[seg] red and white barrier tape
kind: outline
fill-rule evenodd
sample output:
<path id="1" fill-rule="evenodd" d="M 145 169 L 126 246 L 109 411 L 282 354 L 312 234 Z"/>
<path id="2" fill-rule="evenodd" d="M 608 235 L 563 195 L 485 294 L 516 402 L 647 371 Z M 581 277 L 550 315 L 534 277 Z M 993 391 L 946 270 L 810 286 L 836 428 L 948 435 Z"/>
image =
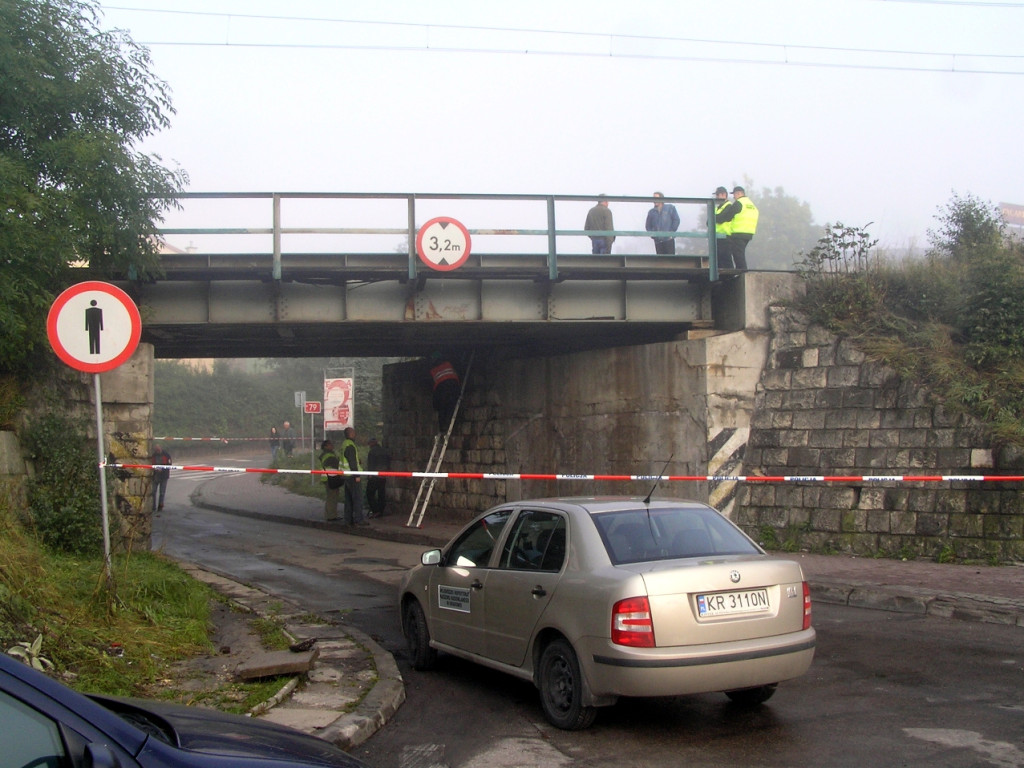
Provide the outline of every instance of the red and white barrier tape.
<path id="1" fill-rule="evenodd" d="M 232 467 L 220 467 L 205 465 L 166 465 L 111 463 L 104 462 L 100 467 L 115 467 L 127 469 L 174 469 L 183 471 L 270 474 L 294 474 L 372 476 L 391 478 L 481 479 L 488 480 L 554 480 L 613 481 L 722 482 L 726 481 L 760 483 L 805 482 L 1024 482 L 1024 475 L 808 475 L 788 476 L 750 475 L 728 476 L 704 475 L 617 475 L 583 474 L 441 472 L 389 471 L 350 471 Z"/>
<path id="2" fill-rule="evenodd" d="M 205 442 L 218 442 L 223 443 L 247 441 L 268 441 L 272 439 L 282 440 L 287 439 L 279 436 L 277 438 L 265 437 L 235 437 L 231 438 L 223 437 L 180 437 L 163 436 L 151 438 L 153 442 L 182 441 Z"/>

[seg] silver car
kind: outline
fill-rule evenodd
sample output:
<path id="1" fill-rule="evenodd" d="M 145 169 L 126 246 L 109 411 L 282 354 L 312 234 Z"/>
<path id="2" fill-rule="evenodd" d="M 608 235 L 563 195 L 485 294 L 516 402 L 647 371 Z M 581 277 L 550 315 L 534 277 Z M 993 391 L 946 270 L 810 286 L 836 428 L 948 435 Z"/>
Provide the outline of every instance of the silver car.
<path id="1" fill-rule="evenodd" d="M 811 622 L 809 587 L 797 562 L 772 558 L 722 515 L 704 504 L 689 501 L 612 498 L 563 498 L 508 502 L 482 513 L 443 548 L 424 552 L 420 564 L 404 574 L 399 594 L 402 623 L 415 670 L 431 669 L 440 650 L 534 682 L 547 720 L 559 728 L 573 730 L 592 725 L 598 707 L 614 704 L 619 697 L 668 696 L 723 691 L 738 704 L 757 705 L 771 697 L 778 682 L 802 675 L 811 665 L 816 638 Z"/>

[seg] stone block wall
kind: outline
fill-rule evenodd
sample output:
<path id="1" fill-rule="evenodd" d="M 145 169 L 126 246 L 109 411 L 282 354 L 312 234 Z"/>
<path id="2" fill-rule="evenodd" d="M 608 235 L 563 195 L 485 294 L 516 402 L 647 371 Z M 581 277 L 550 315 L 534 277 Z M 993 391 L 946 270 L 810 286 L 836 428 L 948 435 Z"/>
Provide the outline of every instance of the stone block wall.
<path id="1" fill-rule="evenodd" d="M 768 361 L 758 387 L 744 462 L 749 474 L 798 476 L 1021 475 L 1024 464 L 1020 451 L 995 450 L 982 424 L 947 411 L 916 383 L 903 381 L 891 370 L 870 360 L 848 340 L 841 340 L 792 311 L 774 307 L 771 312 L 773 333 Z M 881 554 L 1007 561 L 1024 558 L 1024 510 L 1020 482 L 929 481 L 925 482 L 832 482 L 746 483 L 732 518 L 754 538 L 782 547 L 841 551 L 867 555 Z"/>
<path id="2" fill-rule="evenodd" d="M 151 453 L 154 355 L 152 344 L 140 344 L 133 356 L 118 368 L 100 375 L 104 456 L 112 455 L 120 463 L 146 463 Z M 111 546 L 116 551 L 138 548 L 149 549 L 152 530 L 151 471 L 115 469 L 107 470 L 108 513 L 111 521 Z M 56 370 L 53 380 L 41 382 L 32 392 L 19 428 L 25 429 L 36 413 L 57 412 L 82 421 L 98 462 L 94 375 L 62 367 Z M 33 469 L 24 463 L 21 448 L 14 433 L 9 433 L 1 444 L 4 466 L 24 467 L 26 474 L 20 479 L 13 475 L 9 482 L 0 469 L 0 481 L 22 490 L 19 503 L 24 504 L 24 479 Z M 98 525 L 101 511 L 96 509 Z"/>
<path id="3" fill-rule="evenodd" d="M 721 432 L 744 434 L 756 386 L 767 352 L 767 333 L 742 332 L 633 347 L 625 347 L 542 358 L 512 358 L 493 353 L 476 357 L 471 368 L 462 407 L 441 472 L 535 474 L 704 475 L 711 452 L 720 447 L 711 438 Z M 444 478 L 435 484 L 425 520 L 466 521 L 477 512 L 504 501 L 548 496 L 597 495 L 646 496 L 654 481 L 619 481 Z M 383 380 L 384 436 L 396 470 L 425 471 L 438 424 L 431 406 L 431 387 L 424 362 L 408 362 L 385 367 Z M 388 482 L 388 498 L 393 510 L 408 517 L 421 481 L 399 478 Z M 658 483 L 655 496 L 707 500 L 710 488 L 707 482 L 663 482 Z"/>

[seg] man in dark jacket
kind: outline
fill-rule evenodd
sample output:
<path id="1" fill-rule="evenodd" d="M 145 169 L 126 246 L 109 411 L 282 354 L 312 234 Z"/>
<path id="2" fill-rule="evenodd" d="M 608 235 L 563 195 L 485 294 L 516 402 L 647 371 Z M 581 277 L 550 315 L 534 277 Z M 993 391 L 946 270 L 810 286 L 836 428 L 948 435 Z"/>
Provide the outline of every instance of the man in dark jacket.
<path id="1" fill-rule="evenodd" d="M 655 192 L 653 196 L 655 200 L 654 206 L 648 213 L 645 227 L 647 231 L 658 233 L 678 231 L 680 221 L 676 207 L 671 204 L 665 204 L 662 199 L 664 195 L 660 192 Z M 653 238 L 657 255 L 675 255 L 675 238 L 655 237 Z"/>
<path id="2" fill-rule="evenodd" d="M 154 465 L 152 486 L 154 512 L 163 510 L 166 491 L 170 470 L 166 468 L 159 468 L 158 465 L 170 465 L 172 461 L 170 454 L 159 444 L 155 444 L 151 464 Z"/>
<path id="3" fill-rule="evenodd" d="M 379 476 L 369 476 L 367 480 L 366 492 L 368 505 L 372 516 L 380 517 L 384 515 L 386 478 Z M 367 459 L 367 471 L 389 471 L 391 462 L 389 453 L 374 437 L 368 441 L 369 448 Z"/>
<path id="4" fill-rule="evenodd" d="M 597 202 L 588 212 L 584 226 L 585 231 L 595 232 L 614 231 L 613 216 L 608 201 L 604 195 L 600 195 Z M 593 254 L 610 254 L 615 237 L 614 236 L 590 234 Z"/>

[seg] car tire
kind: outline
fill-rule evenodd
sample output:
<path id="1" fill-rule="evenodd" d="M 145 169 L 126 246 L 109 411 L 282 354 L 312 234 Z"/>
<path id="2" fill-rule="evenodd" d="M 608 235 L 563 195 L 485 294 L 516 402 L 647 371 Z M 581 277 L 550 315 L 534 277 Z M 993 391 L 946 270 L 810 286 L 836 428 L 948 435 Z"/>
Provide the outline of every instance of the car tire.
<path id="1" fill-rule="evenodd" d="M 432 669 L 435 665 L 438 652 L 430 646 L 430 638 L 429 631 L 423 610 L 418 601 L 412 599 L 405 606 L 403 628 L 413 668 L 418 671 L 424 671 Z"/>
<path id="2" fill-rule="evenodd" d="M 759 705 L 770 699 L 774 694 L 777 688 L 777 683 L 751 688 L 730 691 L 726 691 L 726 694 L 735 704 L 746 707 L 751 707 Z"/>
<path id="3" fill-rule="evenodd" d="M 556 727 L 565 730 L 579 730 L 587 728 L 593 723 L 597 713 L 596 707 L 582 705 L 583 680 L 576 654 L 570 644 L 563 639 L 556 639 L 545 647 L 540 658 L 537 679 L 543 712 L 548 721 Z"/>

